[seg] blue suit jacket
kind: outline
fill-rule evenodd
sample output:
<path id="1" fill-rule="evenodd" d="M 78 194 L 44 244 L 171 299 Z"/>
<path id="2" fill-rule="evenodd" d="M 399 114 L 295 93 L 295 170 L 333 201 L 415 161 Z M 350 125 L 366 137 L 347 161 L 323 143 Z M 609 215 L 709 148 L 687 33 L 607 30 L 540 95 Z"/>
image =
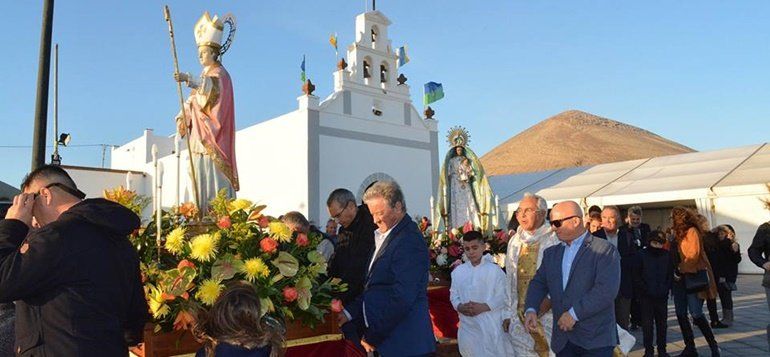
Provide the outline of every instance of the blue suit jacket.
<path id="1" fill-rule="evenodd" d="M 614 310 L 614 301 L 620 285 L 620 259 L 617 249 L 607 241 L 589 234 L 584 240 L 572 264 L 566 289 L 562 289 L 562 260 L 565 249 L 564 243 L 545 249 L 542 262 L 528 288 L 525 305 L 527 309 L 532 308 L 537 310 L 545 297 L 550 294 L 554 318 L 551 348 L 554 352 L 560 352 L 568 341 L 586 349 L 593 349 L 617 345 L 618 340 Z M 557 322 L 560 316 L 573 307 L 578 320 L 572 331 L 564 332 L 559 329 Z"/>
<path id="2" fill-rule="evenodd" d="M 367 342 L 375 346 L 382 356 L 411 356 L 431 353 L 435 351 L 435 341 L 428 309 L 427 290 L 429 266 L 429 255 L 426 244 L 415 222 L 406 214 L 403 219 L 393 228 L 373 260 L 372 266 L 368 273 L 363 293 L 346 308 L 355 322 L 366 331 L 364 335 Z M 364 325 L 364 311 L 368 327 Z"/>

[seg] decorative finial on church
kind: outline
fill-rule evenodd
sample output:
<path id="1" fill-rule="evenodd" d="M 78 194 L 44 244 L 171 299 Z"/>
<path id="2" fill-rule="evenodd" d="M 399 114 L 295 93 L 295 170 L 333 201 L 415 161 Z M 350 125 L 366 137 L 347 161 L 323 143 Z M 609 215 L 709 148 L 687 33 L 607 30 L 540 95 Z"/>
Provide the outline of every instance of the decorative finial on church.
<path id="1" fill-rule="evenodd" d="M 403 73 L 402 74 L 401 73 L 397 79 L 398 85 L 402 85 L 406 83 L 408 79 Z"/>
<path id="2" fill-rule="evenodd" d="M 346 69 L 348 65 L 344 58 L 341 58 L 339 62 L 337 64 L 337 69 L 340 70 L 344 70 Z"/>
<path id="3" fill-rule="evenodd" d="M 429 106 L 425 109 L 424 114 L 426 119 L 434 119 L 433 117 L 435 114 L 434 110 Z"/>
<path id="4" fill-rule="evenodd" d="M 305 93 L 305 95 L 312 96 L 314 91 L 316 88 L 314 84 L 308 79 L 303 85 L 302 88 L 303 93 Z"/>

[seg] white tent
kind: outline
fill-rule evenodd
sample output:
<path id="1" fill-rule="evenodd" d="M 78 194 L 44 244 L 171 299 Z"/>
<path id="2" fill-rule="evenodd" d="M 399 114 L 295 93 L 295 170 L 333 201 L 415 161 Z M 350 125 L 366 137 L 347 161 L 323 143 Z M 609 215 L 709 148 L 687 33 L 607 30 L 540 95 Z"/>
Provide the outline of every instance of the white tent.
<path id="1" fill-rule="evenodd" d="M 667 219 L 670 209 L 675 206 L 682 205 L 696 208 L 709 219 L 711 225 L 731 224 L 735 229 L 744 256 L 739 268 L 742 273 L 761 271 L 749 261 L 746 251 L 758 226 L 770 218 L 762 200 L 770 198 L 770 193 L 767 186 L 770 181 L 770 146 L 764 144 L 704 152 L 690 153 L 604 164 L 513 175 L 494 176 L 489 179 L 493 190 L 500 198 L 501 209 L 509 219 L 525 192 L 531 192 L 543 196 L 550 204 L 567 200 L 575 200 L 585 208 L 591 205 L 616 205 L 622 208 L 637 204 L 644 208 L 644 219 L 653 229 L 670 225 Z"/>

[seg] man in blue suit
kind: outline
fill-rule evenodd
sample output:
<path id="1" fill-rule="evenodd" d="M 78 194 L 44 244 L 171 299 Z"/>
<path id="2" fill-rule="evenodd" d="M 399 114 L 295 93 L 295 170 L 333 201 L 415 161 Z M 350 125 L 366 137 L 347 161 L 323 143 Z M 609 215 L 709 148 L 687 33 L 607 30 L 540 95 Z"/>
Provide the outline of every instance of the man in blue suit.
<path id="1" fill-rule="evenodd" d="M 365 192 L 364 199 L 378 228 L 375 232 L 375 247 L 369 265 L 363 293 L 345 308 L 345 314 L 338 315 L 340 325 L 350 320 L 359 325 L 365 332 L 361 342 L 367 352 L 376 352 L 383 356 L 422 356 L 431 355 L 435 350 L 435 338 L 433 334 L 428 308 L 427 291 L 429 264 L 429 256 L 427 247 L 417 226 L 406 213 L 406 207 L 402 191 L 396 182 L 389 181 L 381 181 L 376 183 Z"/>
<path id="2" fill-rule="evenodd" d="M 554 318 L 558 318 L 558 323 L 554 323 L 552 336 L 551 347 L 558 357 L 583 356 L 611 357 L 618 340 L 614 312 L 614 301 L 620 285 L 620 259 L 617 249 L 607 241 L 593 236 L 585 230 L 582 209 L 574 201 L 565 201 L 554 206 L 551 212 L 551 225 L 562 243 L 546 249 L 543 254 L 542 263 L 531 282 L 526 297 L 526 314 L 525 323 L 528 329 L 535 330 L 537 326 L 537 310 L 545 297 L 550 296 Z"/>

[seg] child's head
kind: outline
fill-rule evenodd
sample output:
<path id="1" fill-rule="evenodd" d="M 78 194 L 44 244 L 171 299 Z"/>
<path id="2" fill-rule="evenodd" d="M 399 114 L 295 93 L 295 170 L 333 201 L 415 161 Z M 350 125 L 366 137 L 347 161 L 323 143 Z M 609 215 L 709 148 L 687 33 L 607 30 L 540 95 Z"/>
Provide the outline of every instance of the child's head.
<path id="1" fill-rule="evenodd" d="M 666 242 L 667 240 L 666 235 L 664 232 L 657 230 L 650 232 L 649 239 L 649 246 L 653 247 L 654 248 L 662 248 Z"/>
<path id="2" fill-rule="evenodd" d="M 477 231 L 469 231 L 463 234 L 463 249 L 467 258 L 470 260 L 473 265 L 477 265 L 480 261 L 483 254 L 485 250 L 486 245 L 483 237 L 481 233 Z"/>
<path id="3" fill-rule="evenodd" d="M 260 300 L 253 286 L 246 282 L 240 281 L 231 283 L 222 293 L 207 312 L 202 313 L 194 330 L 197 337 L 205 340 L 207 356 L 213 356 L 214 349 L 217 343 L 223 342 L 251 349 L 271 345 L 271 357 L 283 355 L 282 345 L 284 332 L 282 326 L 276 322 L 272 324 L 260 316 Z"/>

